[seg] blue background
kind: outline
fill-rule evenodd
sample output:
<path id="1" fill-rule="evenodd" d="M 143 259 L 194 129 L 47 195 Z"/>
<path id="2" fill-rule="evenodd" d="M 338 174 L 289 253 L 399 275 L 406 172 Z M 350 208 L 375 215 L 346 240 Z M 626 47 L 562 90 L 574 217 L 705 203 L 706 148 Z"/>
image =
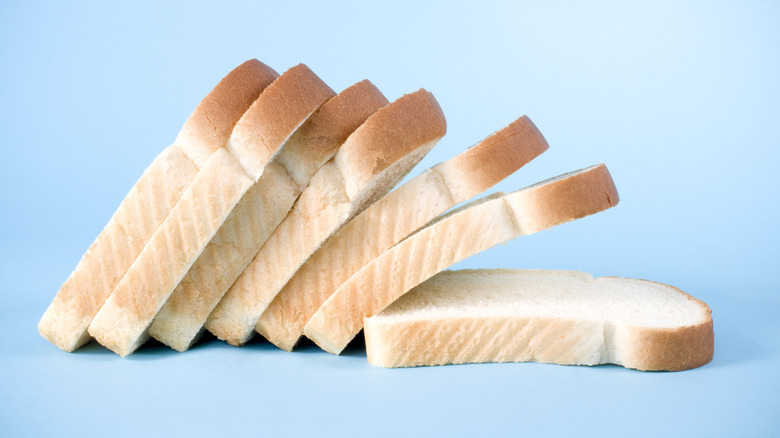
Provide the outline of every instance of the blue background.
<path id="1" fill-rule="evenodd" d="M 282 435 L 479 435 L 780 436 L 780 331 L 777 277 L 780 258 L 778 150 L 780 140 L 780 8 L 777 2 L 469 2 L 321 2 L 314 4 L 207 2 L 134 2 L 126 4 L 4 1 L 0 6 L 0 319 L 6 329 L 0 338 L 0 436 L 19 436 Z M 460 263 L 458 267 L 516 267 L 574 269 L 601 275 L 647 278 L 675 285 L 710 304 L 717 334 L 714 360 L 703 368 L 677 373 L 642 373 L 613 366 L 573 367 L 536 364 L 494 364 L 387 370 L 368 365 L 361 345 L 352 346 L 342 358 L 325 354 L 309 343 L 290 355 L 259 339 L 240 349 L 211 339 L 183 355 L 154 344 L 123 360 L 96 344 L 66 355 L 37 335 L 36 324 L 54 294 L 145 167 L 172 141 L 191 110 L 229 69 L 254 56 L 280 72 L 303 61 L 337 90 L 369 77 L 391 100 L 423 86 L 434 93 L 448 118 L 448 134 L 413 173 L 451 157 L 523 114 L 529 115 L 550 142 L 550 150 L 496 188 L 507 192 L 570 170 L 605 161 L 618 185 L 622 203 L 610 211 L 503 245 Z"/>

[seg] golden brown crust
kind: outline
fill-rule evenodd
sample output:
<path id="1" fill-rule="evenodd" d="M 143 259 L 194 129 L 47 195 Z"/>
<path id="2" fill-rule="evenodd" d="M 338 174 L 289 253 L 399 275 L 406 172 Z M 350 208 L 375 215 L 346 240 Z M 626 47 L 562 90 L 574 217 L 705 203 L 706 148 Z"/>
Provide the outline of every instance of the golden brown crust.
<path id="1" fill-rule="evenodd" d="M 221 80 L 218 84 L 200 103 L 184 124 L 177 138 L 176 143 L 182 146 L 184 153 L 200 168 L 212 153 L 224 146 L 237 122 L 269 85 L 277 78 L 278 74 L 272 69 L 256 59 L 251 59 L 237 67 Z"/>
<path id="2" fill-rule="evenodd" d="M 462 201 L 470 198 L 486 190 L 505 178 L 547 150 L 549 146 L 541 133 L 527 116 L 522 116 L 504 128 L 488 137 L 475 146 L 437 167 L 444 177 L 454 196 Z"/>
<path id="3" fill-rule="evenodd" d="M 270 85 L 246 111 L 236 125 L 227 142 L 227 148 L 239 161 L 246 172 L 255 180 L 259 178 L 265 165 L 277 152 L 279 148 L 306 119 L 335 94 L 316 74 L 302 63 L 287 70 Z"/>
<path id="4" fill-rule="evenodd" d="M 277 159 L 286 167 L 297 184 L 303 188 L 317 169 L 332 157 L 349 136 L 373 114 L 388 103 L 383 94 L 368 80 L 364 80 L 347 88 L 326 102 L 296 131 Z"/>
<path id="5" fill-rule="evenodd" d="M 336 164 L 344 176 L 348 196 L 354 197 L 365 182 L 386 170 L 395 163 L 407 156 L 422 145 L 432 145 L 446 133 L 446 121 L 443 113 L 432 93 L 422 89 L 406 95 L 379 110 L 370 117 L 348 138 L 335 157 Z"/>
<path id="6" fill-rule="evenodd" d="M 631 336 L 633 348 L 629 356 L 630 360 L 624 360 L 623 366 L 645 371 L 680 371 L 703 366 L 712 360 L 714 352 L 714 346 L 713 323 L 711 317 L 705 323 L 676 329 L 651 329 L 645 328 L 637 329 Z"/>
<path id="7" fill-rule="evenodd" d="M 623 366 L 646 371 L 679 371 L 703 366 L 712 360 L 714 353 L 714 334 L 711 310 L 707 304 L 700 300 L 673 286 L 646 280 L 640 280 L 645 282 L 656 283 L 664 287 L 673 289 L 687 299 L 694 302 L 706 311 L 706 320 L 699 324 L 672 329 L 667 329 L 632 327 L 631 333 L 628 344 L 633 346 L 624 361 Z"/>
<path id="8" fill-rule="evenodd" d="M 609 172 L 605 165 L 601 164 L 583 170 L 538 183 L 526 189 L 507 196 L 507 201 L 513 210 L 519 226 L 525 233 L 531 233 L 592 214 L 594 206 L 599 211 L 615 206 L 619 201 L 617 190 Z"/>

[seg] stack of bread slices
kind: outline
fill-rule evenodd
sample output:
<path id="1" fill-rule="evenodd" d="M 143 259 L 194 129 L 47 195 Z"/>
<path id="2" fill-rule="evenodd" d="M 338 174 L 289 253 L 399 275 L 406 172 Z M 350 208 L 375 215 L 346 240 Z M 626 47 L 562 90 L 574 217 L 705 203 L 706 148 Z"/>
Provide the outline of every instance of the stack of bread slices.
<path id="1" fill-rule="evenodd" d="M 604 164 L 588 167 L 512 192 L 477 197 L 545 151 L 549 145 L 525 115 L 446 161 L 425 170 L 392 190 L 446 133 L 446 120 L 433 94 L 421 89 L 390 102 L 367 79 L 336 93 L 303 63 L 280 74 L 257 60 L 249 60 L 229 73 L 198 105 L 173 142 L 146 169 L 56 295 L 37 326 L 42 336 L 64 351 L 73 351 L 93 339 L 124 358 L 152 337 L 180 352 L 189 349 L 205 331 L 238 347 L 258 333 L 283 350 L 291 351 L 304 335 L 328 352 L 338 354 L 363 329 L 369 362 L 386 367 L 482 362 L 525 361 L 589 365 L 611 363 L 642 370 L 683 370 L 710 362 L 713 352 L 712 320 L 707 305 L 673 287 L 647 281 L 612 278 L 595 279 L 584 273 L 561 271 L 490 270 L 445 271 L 450 265 L 499 244 L 611 208 L 618 203 L 618 193 Z"/>

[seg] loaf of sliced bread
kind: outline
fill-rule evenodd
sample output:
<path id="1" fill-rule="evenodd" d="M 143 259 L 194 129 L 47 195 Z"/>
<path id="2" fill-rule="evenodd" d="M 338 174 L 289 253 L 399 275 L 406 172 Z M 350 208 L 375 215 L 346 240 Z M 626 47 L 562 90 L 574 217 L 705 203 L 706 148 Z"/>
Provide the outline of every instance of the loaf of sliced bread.
<path id="1" fill-rule="evenodd" d="M 301 124 L 328 99 L 334 95 L 333 91 L 303 64 L 290 69 L 274 81 L 251 106 L 236 125 L 227 144 L 228 148 L 221 148 L 211 156 L 200 170 L 192 183 L 151 238 L 95 316 L 88 329 L 89 334 L 105 346 L 123 357 L 131 353 L 148 338 L 148 328 L 156 314 L 240 200 L 248 191 L 287 140 Z"/>
<path id="2" fill-rule="evenodd" d="M 333 292 L 355 272 L 440 214 L 486 190 L 536 157 L 548 148 L 547 142 L 532 122 L 525 115 L 459 155 L 427 170 L 379 200 L 349 222 L 330 238 L 295 274 L 274 299 L 258 321 L 256 331 L 281 348 L 290 351 L 303 333 L 303 328 L 309 319 Z"/>
<path id="3" fill-rule="evenodd" d="M 530 234 L 607 209 L 617 204 L 618 196 L 609 172 L 604 165 L 597 165 L 551 179 L 509 194 L 476 202 L 434 221 L 370 262 L 337 289 L 311 318 L 304 328 L 305 335 L 327 351 L 338 355 L 362 328 L 364 319 L 375 315 L 411 289 L 447 267 L 470 256 L 517 237 Z"/>
<path id="4" fill-rule="evenodd" d="M 364 332 L 369 363 L 385 367 L 399 367 L 488 362 L 539 362 L 569 365 L 617 364 L 632 369 L 677 371 L 698 367 L 712 361 L 714 346 L 713 325 L 709 306 L 674 287 L 651 281 L 609 277 L 595 279 L 587 273 L 569 271 L 515 270 L 496 269 L 448 271 L 437 274 L 397 300 L 380 313 L 366 320 Z"/>
<path id="5" fill-rule="evenodd" d="M 256 60 L 250 60 L 233 70 L 201 102 L 185 123 L 173 144 L 156 157 L 122 201 L 115 213 L 84 255 L 74 270 L 61 287 L 37 326 L 42 336 L 64 351 L 72 351 L 89 341 L 88 327 L 96 314 L 152 236 L 213 153 L 224 146 L 235 124 L 260 94 L 278 76 L 272 69 Z"/>
<path id="6" fill-rule="evenodd" d="M 388 103 L 376 87 L 366 80 L 349 87 L 322 105 L 293 135 L 236 207 L 159 311 L 149 329 L 150 336 L 179 351 L 185 351 L 196 341 L 208 316 L 228 289 L 260 249 L 270 235 L 286 215 L 315 172 L 334 155 L 350 134 L 372 114 Z"/>
<path id="7" fill-rule="evenodd" d="M 376 112 L 350 136 L 332 159 L 318 170 L 289 213 L 216 307 L 206 322 L 206 328 L 218 337 L 234 345 L 241 345 L 249 339 L 260 316 L 277 293 L 309 257 L 342 225 L 393 187 L 433 146 L 446 132 L 446 123 L 440 108 L 433 96 L 424 89 L 404 96 Z"/>

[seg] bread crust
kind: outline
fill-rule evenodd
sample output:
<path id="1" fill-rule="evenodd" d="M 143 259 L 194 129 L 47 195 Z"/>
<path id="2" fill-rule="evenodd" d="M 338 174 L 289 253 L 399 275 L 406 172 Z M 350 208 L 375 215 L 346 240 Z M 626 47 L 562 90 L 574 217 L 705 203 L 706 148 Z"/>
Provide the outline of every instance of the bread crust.
<path id="1" fill-rule="evenodd" d="M 655 282 L 607 277 L 595 279 L 589 276 L 585 281 L 594 287 L 619 281 L 629 288 L 635 283 L 653 284 L 668 291 L 679 293 L 683 299 L 694 302 L 694 308 L 703 315 L 700 322 L 685 326 L 664 328 L 641 326 L 620 321 L 556 317 L 542 314 L 493 314 L 488 311 L 478 314 L 452 304 L 447 315 L 438 313 L 426 314 L 423 306 L 430 301 L 421 298 L 434 289 L 439 291 L 438 299 L 442 299 L 441 293 L 467 293 L 455 289 L 466 282 L 474 283 L 487 276 L 520 274 L 516 281 L 523 285 L 522 274 L 536 271 L 496 269 L 445 271 L 421 285 L 386 313 L 365 320 L 365 332 L 368 361 L 375 365 L 385 367 L 400 367 L 492 362 L 525 362 L 530 361 L 568 365 L 594 365 L 610 363 L 644 371 L 678 371 L 699 367 L 711 361 L 714 349 L 711 311 L 707 305 L 674 287 Z M 568 271 L 540 271 L 546 276 L 581 274 Z M 603 335 L 606 326 L 618 331 L 619 335 Z M 617 353 L 605 354 L 607 350 Z"/>
<path id="2" fill-rule="evenodd" d="M 241 114 L 272 80 L 275 74 L 270 68 L 256 60 L 250 60 L 233 70 L 205 97 L 185 123 L 175 144 L 164 150 L 144 172 L 125 197 L 108 223 L 88 249 L 73 271 L 63 284 L 39 322 L 38 329 L 42 336 L 64 351 L 73 351 L 90 340 L 87 329 L 93 318 L 124 274 L 130 267 L 147 242 L 195 178 L 200 157 L 213 150 L 214 143 L 225 140 L 224 132 L 229 131 L 238 120 Z"/>
<path id="3" fill-rule="evenodd" d="M 333 158 L 319 169 L 288 215 L 225 295 L 206 321 L 206 328 L 217 337 L 235 345 L 241 345 L 251 338 L 258 319 L 278 292 L 308 258 L 341 226 L 373 200 L 387 191 L 426 154 L 446 131 L 446 124 L 441 109 L 433 96 L 424 89 L 403 97 L 377 111 L 349 136 Z"/>
<path id="4" fill-rule="evenodd" d="M 239 120 L 252 104 L 272 83 L 279 75 L 271 68 L 256 59 L 250 59 L 237 67 L 218 83 L 216 87 L 204 98 L 187 120 L 177 136 L 176 143 L 182 146 L 182 150 L 199 169 L 211 155 L 218 149 L 224 146 L 234 128 Z"/>
<path id="5" fill-rule="evenodd" d="M 624 360 L 623 366 L 645 371 L 680 371 L 700 367 L 712 361 L 714 354 L 714 329 L 711 309 L 706 303 L 673 286 L 647 280 L 636 280 L 660 285 L 674 290 L 689 300 L 696 302 L 701 308 L 705 309 L 707 315 L 704 321 L 699 324 L 676 328 L 668 329 L 637 327 L 632 328 L 628 343 L 634 347 Z M 603 277 L 607 279 L 616 277 Z"/>
<path id="6" fill-rule="evenodd" d="M 602 164 L 546 180 L 531 186 L 527 189 L 516 192 L 516 195 L 506 197 L 506 201 L 513 213 L 517 226 L 522 230 L 523 234 L 531 234 L 554 226 L 590 215 L 595 211 L 601 211 L 618 204 L 619 198 L 616 187 L 606 167 Z"/>
<path id="7" fill-rule="evenodd" d="M 364 190 L 368 182 L 423 145 L 432 145 L 446 134 L 446 120 L 440 107 L 433 94 L 423 89 L 402 96 L 391 104 L 380 109 L 374 114 L 349 137 L 334 158 L 334 162 L 342 175 L 347 196 L 351 199 L 357 198 L 360 192 Z"/>
<path id="8" fill-rule="evenodd" d="M 241 118 L 236 125 L 226 144 L 227 149 L 238 159 L 244 170 L 253 180 L 257 180 L 270 159 L 278 153 L 281 145 L 319 108 L 336 93 L 304 64 L 298 64 L 277 78 L 257 99 Z"/>
<path id="9" fill-rule="evenodd" d="M 324 163 L 331 159 L 351 134 L 376 112 L 389 103 L 377 87 L 368 80 L 363 80 L 345 89 L 340 93 L 327 101 L 307 122 L 297 130 L 278 158 L 301 190 L 308 184 L 311 178 Z"/>
<path id="10" fill-rule="evenodd" d="M 469 199 L 490 188 L 547 150 L 549 146 L 545 138 L 532 121 L 525 114 L 504 128 L 487 137 L 478 144 L 448 161 L 436 166 L 436 170 L 442 174 L 450 191 L 459 203 Z"/>
<path id="11" fill-rule="evenodd" d="M 317 311 L 304 328 L 304 334 L 325 350 L 338 355 L 362 328 L 363 320 L 376 314 L 406 292 L 447 267 L 467 257 L 519 236 L 532 233 L 549 227 L 612 207 L 617 203 L 616 190 L 606 167 L 599 165 L 576 172 L 467 208 L 430 225 L 395 246 L 365 266 L 339 287 Z M 528 208 L 538 210 L 521 217 Z"/>
<path id="12" fill-rule="evenodd" d="M 333 235 L 296 273 L 277 295 L 260 318 L 254 329 L 278 347 L 290 351 L 302 336 L 304 325 L 331 294 L 355 272 L 443 212 L 487 189 L 530 161 L 548 148 L 547 142 L 528 117 L 523 116 L 457 156 L 424 172 L 370 206 Z"/>

